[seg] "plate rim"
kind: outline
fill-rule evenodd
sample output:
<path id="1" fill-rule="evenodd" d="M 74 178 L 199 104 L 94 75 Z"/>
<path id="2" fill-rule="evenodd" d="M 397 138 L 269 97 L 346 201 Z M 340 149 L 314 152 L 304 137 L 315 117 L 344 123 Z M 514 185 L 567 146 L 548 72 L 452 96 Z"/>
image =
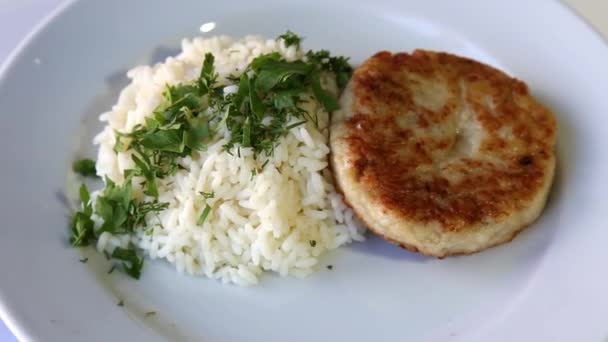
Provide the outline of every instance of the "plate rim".
<path id="1" fill-rule="evenodd" d="M 63 13 L 80 0 L 61 0 L 61 2 L 32 27 L 28 32 L 10 52 L 5 59 L 0 65 L 0 83 L 7 77 L 8 72 L 18 60 L 29 44 L 39 36 L 47 26 L 51 25 Z M 13 312 L 15 310 L 9 306 L 4 298 L 6 295 L 0 282 L 0 318 L 12 334 L 20 341 L 28 341 L 32 340 L 27 330 L 27 323 L 18 320 Z"/>

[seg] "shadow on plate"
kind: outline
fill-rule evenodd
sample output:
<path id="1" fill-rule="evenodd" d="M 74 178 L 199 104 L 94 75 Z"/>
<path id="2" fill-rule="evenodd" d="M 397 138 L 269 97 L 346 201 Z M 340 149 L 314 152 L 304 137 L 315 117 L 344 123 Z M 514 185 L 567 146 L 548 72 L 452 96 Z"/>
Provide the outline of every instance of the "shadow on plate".
<path id="1" fill-rule="evenodd" d="M 367 254 L 376 257 L 411 262 L 425 262 L 435 259 L 423 255 L 406 250 L 388 242 L 370 233 L 368 233 L 364 242 L 350 244 L 349 248 L 356 253 Z"/>

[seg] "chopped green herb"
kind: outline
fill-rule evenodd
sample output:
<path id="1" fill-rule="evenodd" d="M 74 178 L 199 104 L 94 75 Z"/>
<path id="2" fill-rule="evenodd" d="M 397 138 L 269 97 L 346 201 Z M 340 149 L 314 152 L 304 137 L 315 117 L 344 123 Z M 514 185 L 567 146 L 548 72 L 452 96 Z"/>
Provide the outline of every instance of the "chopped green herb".
<path id="1" fill-rule="evenodd" d="M 146 318 L 149 317 L 156 315 L 156 312 L 154 311 L 148 311 L 150 312 L 146 312 L 144 315 Z"/>
<path id="2" fill-rule="evenodd" d="M 207 204 L 203 210 L 197 222 L 197 225 L 202 226 L 204 223 L 211 210 L 211 207 Z"/>
<path id="3" fill-rule="evenodd" d="M 112 254 L 112 258 L 117 259 L 123 261 L 122 266 L 123 271 L 132 277 L 136 279 L 140 278 L 142 267 L 143 269 L 144 262 L 143 258 L 138 257 L 136 252 L 134 248 L 130 248 L 126 249 L 118 247 L 114 249 Z"/>
<path id="4" fill-rule="evenodd" d="M 120 186 L 115 184 L 112 180 L 106 177 L 106 186 L 101 196 L 98 197 L 95 203 L 95 211 L 101 218 L 104 222 L 100 228 L 98 233 L 104 232 L 124 234 L 133 231 L 133 223 L 128 214 L 135 210 L 133 199 L 131 181 L 127 181 L 124 185 Z"/>
<path id="5" fill-rule="evenodd" d="M 270 59 L 260 65 L 258 75 L 255 84 L 256 90 L 262 92 L 267 92 L 274 88 L 283 84 L 288 81 L 295 83 L 301 81 L 297 83 L 304 83 L 303 79 L 298 79 L 298 76 L 305 76 L 309 75 L 313 68 L 313 66 L 301 61 L 288 62 L 283 60 L 276 60 Z"/>
<path id="6" fill-rule="evenodd" d="M 206 143 L 214 134 L 209 126 L 210 118 L 202 114 L 209 106 L 211 102 L 216 103 L 221 97 L 221 88 L 215 88 L 217 76 L 214 70 L 214 55 L 206 53 L 200 76 L 194 84 L 169 85 L 164 94 L 166 102 L 162 104 L 154 111 L 153 116 L 146 119 L 144 125 L 137 125 L 131 133 L 116 132 L 117 138 L 114 148 L 116 152 L 133 151 L 132 159 L 136 165 L 135 169 L 129 171 L 129 175 L 145 177 L 144 193 L 154 198 L 158 198 L 157 181 L 176 172 L 182 167 L 178 164 L 178 159 L 189 155 L 196 151 L 202 151 L 206 149 Z"/>
<path id="7" fill-rule="evenodd" d="M 325 50 L 321 50 L 316 52 L 308 51 L 306 55 L 309 63 L 315 64 L 320 70 L 334 73 L 336 78 L 336 83 L 341 90 L 344 89 L 352 74 L 353 69 L 349 62 L 347 57 L 341 56 L 331 56 L 329 51 Z"/>
<path id="8" fill-rule="evenodd" d="M 310 240 L 309 243 L 311 247 L 315 247 L 317 243 L 316 240 Z"/>
<path id="9" fill-rule="evenodd" d="M 70 241 L 71 245 L 77 247 L 89 245 L 90 241 L 94 239 L 95 235 L 94 230 L 94 223 L 91 217 L 93 210 L 90 200 L 90 196 L 87 187 L 83 184 L 80 188 L 80 199 L 82 207 L 82 211 L 77 212 L 72 218 L 71 223 L 71 233 Z"/>
<path id="10" fill-rule="evenodd" d="M 249 92 L 249 98 L 250 108 L 251 112 L 255 115 L 258 120 L 262 119 L 265 113 L 266 109 L 266 105 L 263 103 L 258 94 L 257 89 L 259 82 L 259 78 L 255 84 L 256 78 L 249 78 L 248 84 Z"/>
<path id="11" fill-rule="evenodd" d="M 300 47 L 300 43 L 301 45 L 302 38 L 297 35 L 294 33 L 288 30 L 287 32 L 279 36 L 276 40 L 281 39 L 284 41 L 286 47 L 295 46 L 298 50 Z"/>
<path id="12" fill-rule="evenodd" d="M 317 72 L 313 72 L 311 76 L 311 81 L 312 89 L 313 93 L 318 101 L 323 105 L 328 112 L 330 112 L 339 109 L 339 105 L 336 99 L 322 87 L 320 79 L 320 74 Z"/>
<path id="13" fill-rule="evenodd" d="M 311 119 L 316 122 L 316 118 L 308 118 L 306 112 L 299 107 L 300 97 L 306 93 L 308 88 L 312 88 L 314 97 L 330 112 L 339 108 L 337 99 L 321 86 L 321 72 L 333 72 L 337 70 L 349 78 L 352 71 L 345 58 L 339 58 L 331 57 L 327 52 L 327 61 L 311 52 L 308 55 L 309 61 L 286 61 L 277 53 L 273 53 L 256 57 L 241 76 L 239 82 L 239 89 L 237 93 L 225 97 L 214 102 L 217 106 L 216 110 L 225 114 L 222 121 L 230 133 L 230 140 L 226 147 L 227 151 L 239 144 L 244 147 L 252 147 L 256 153 L 264 152 L 268 155 L 272 154 L 275 145 L 281 136 L 285 134 L 292 128 L 305 123 L 306 119 L 291 124 L 292 118 Z"/>
<path id="14" fill-rule="evenodd" d="M 197 82 L 199 89 L 199 94 L 207 94 L 211 89 L 215 83 L 216 79 L 217 79 L 217 75 L 214 71 L 214 56 L 210 53 L 206 53 L 201 71 L 199 78 Z"/>
<path id="15" fill-rule="evenodd" d="M 74 214 L 72 221 L 72 234 L 70 241 L 73 246 L 86 246 L 103 232 L 108 232 L 114 234 L 131 234 L 137 226 L 145 225 L 145 218 L 147 214 L 164 210 L 168 207 L 168 203 L 150 202 L 139 202 L 134 197 L 130 178 L 122 185 L 118 185 L 108 178 L 105 179 L 106 186 L 103 191 L 97 198 L 93 209 L 88 191 L 84 185 L 80 188 L 80 196 L 82 204 L 82 210 Z M 139 278 L 144 259 L 135 257 L 135 248 L 131 246 L 128 250 L 116 249 L 112 255 L 105 253 L 107 259 L 115 258 L 123 261 L 123 270 L 132 277 Z M 94 224 L 91 218 L 93 212 L 103 220 L 103 224 L 95 231 Z"/>
<path id="16" fill-rule="evenodd" d="M 214 192 L 198 192 L 206 199 L 214 198 L 215 195 Z"/>
<path id="17" fill-rule="evenodd" d="M 79 259 L 79 262 L 84 263 L 88 262 L 88 258 L 84 257 L 86 258 L 83 258 Z"/>
<path id="18" fill-rule="evenodd" d="M 106 177 L 104 188 L 93 202 L 85 185 L 80 188 L 81 207 L 72 217 L 70 223 L 70 243 L 74 246 L 87 246 L 95 242 L 104 231 L 116 235 L 133 235 L 137 229 L 144 229 L 145 234 L 154 234 L 146 219 L 168 208 L 170 203 L 159 202 L 159 188 L 171 185 L 164 179 L 187 168 L 181 163 L 184 157 L 198 157 L 217 134 L 222 134 L 227 141 L 224 148 L 227 153 L 241 157 L 241 148 L 251 148 L 257 161 L 261 153 L 271 157 L 281 137 L 291 130 L 310 121 L 318 125 L 316 114 L 309 114 L 301 106 L 310 91 L 317 102 L 330 112 L 339 108 L 335 95 L 324 88 L 325 77 L 335 77 L 336 84 L 343 90 L 353 71 L 346 58 L 331 56 L 327 50 L 316 51 L 309 51 L 304 60 L 288 61 L 277 52 L 258 56 L 238 75 L 232 75 L 226 79 L 239 89 L 235 93 L 223 94 L 226 84 L 218 82 L 214 55 L 208 52 L 204 57 L 198 78 L 190 83 L 167 85 L 163 94 L 164 100 L 142 124 L 137 125 L 129 132 L 115 132 L 114 152 L 130 152 L 134 168 L 124 171 L 121 184 Z M 120 261 L 120 269 L 135 279 L 140 277 L 144 262 L 134 245 L 127 248 L 116 248 L 111 256 L 105 251 L 106 258 Z M 95 164 L 91 159 L 74 162 L 73 169 L 82 175 L 96 175 Z M 279 37 L 286 46 L 294 46 L 299 49 L 302 39 L 290 30 Z M 203 225 L 211 211 L 211 206 L 206 203 L 196 224 Z M 269 163 L 268 157 L 260 167 L 251 170 L 251 179 Z M 199 192 L 205 201 L 214 197 L 214 192 Z M 144 193 L 134 191 L 134 185 Z M 311 247 L 317 242 L 310 240 Z"/>
<path id="19" fill-rule="evenodd" d="M 117 304 L 117 306 L 122 307 L 124 306 L 124 302 L 121 298 Z"/>
<path id="20" fill-rule="evenodd" d="M 144 134 L 138 144 L 147 149 L 170 152 L 182 153 L 185 147 L 183 143 L 184 138 L 183 137 L 184 132 L 180 129 L 169 129 L 165 130 L 159 130 L 155 132 L 151 132 Z"/>
<path id="21" fill-rule="evenodd" d="M 325 267 L 329 270 L 332 270 L 333 269 L 333 265 L 328 265 Z"/>
<path id="22" fill-rule="evenodd" d="M 251 124 L 250 119 L 248 116 L 245 120 L 244 125 L 243 123 L 242 140 L 241 145 L 244 147 L 251 147 Z M 240 149 L 239 151 L 239 156 L 240 154 Z"/>
<path id="23" fill-rule="evenodd" d="M 264 169 L 267 164 L 269 163 L 270 159 L 266 159 L 264 163 L 262 164 L 260 168 L 263 169 Z"/>
<path id="24" fill-rule="evenodd" d="M 88 177 L 96 177 L 96 172 L 95 161 L 94 161 L 90 159 L 79 159 L 81 160 L 76 160 L 72 165 L 72 167 L 73 171 L 83 176 Z"/>
<path id="25" fill-rule="evenodd" d="M 184 137 L 185 145 L 192 150 L 205 150 L 206 146 L 204 143 L 207 139 L 211 137 L 211 133 L 207 119 L 201 118 L 193 118 L 188 121 L 190 126 L 187 132 L 184 133 Z"/>
<path id="26" fill-rule="evenodd" d="M 293 128 L 297 127 L 306 123 L 306 122 L 304 119 L 303 121 L 297 122 L 289 125 L 285 127 L 285 130 L 288 131 L 292 129 Z"/>

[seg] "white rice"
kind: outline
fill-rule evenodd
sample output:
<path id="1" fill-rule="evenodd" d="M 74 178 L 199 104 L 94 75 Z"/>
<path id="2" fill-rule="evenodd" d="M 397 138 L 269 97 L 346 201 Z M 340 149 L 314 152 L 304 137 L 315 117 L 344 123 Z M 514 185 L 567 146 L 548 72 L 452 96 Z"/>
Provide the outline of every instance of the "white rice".
<path id="1" fill-rule="evenodd" d="M 118 246 L 126 247 L 130 241 L 141 248 L 150 259 L 166 259 L 181 273 L 204 276 L 239 285 L 255 285 L 264 271 L 273 271 L 283 276 L 304 277 L 320 267 L 320 257 L 327 251 L 351 242 L 363 240 L 364 229 L 333 188 L 328 168 L 328 113 L 313 100 L 302 105 L 310 114 L 318 117 L 318 127 L 312 121 L 293 129 L 281 139 L 269 161 L 259 173 L 252 177 L 251 171 L 264 163 L 265 157 L 254 160 L 252 150 L 241 148 L 240 156 L 228 154 L 222 149 L 227 140 L 221 131 L 209 145 L 207 150 L 181 160 L 180 164 L 186 168 L 159 182 L 160 201 L 170 203 L 169 208 L 156 215 L 147 216 L 148 227 L 138 229 L 134 237 L 101 234 L 96 249 L 110 252 Z M 220 36 L 204 39 L 183 40 L 181 54 L 154 66 L 138 66 L 127 73 L 132 82 L 122 91 L 117 104 L 99 118 L 108 124 L 94 140 L 99 146 L 97 165 L 98 174 L 122 183 L 124 170 L 133 167 L 129 152 L 116 154 L 113 150 L 115 139 L 114 130 L 127 132 L 143 122 L 161 102 L 166 85 L 191 81 L 198 76 L 205 53 L 213 53 L 220 83 L 228 85 L 227 76 L 240 74 L 255 56 L 276 51 L 289 61 L 303 58 L 303 52 L 293 47 L 285 47 L 284 43 L 252 36 L 239 40 Z M 207 204 L 213 208 L 202 226 L 197 225 L 198 218 Z M 206 199 L 199 192 L 214 192 L 214 198 Z M 235 86 L 228 86 L 224 93 L 236 92 Z M 143 197 L 140 190 L 134 181 L 134 190 Z"/>

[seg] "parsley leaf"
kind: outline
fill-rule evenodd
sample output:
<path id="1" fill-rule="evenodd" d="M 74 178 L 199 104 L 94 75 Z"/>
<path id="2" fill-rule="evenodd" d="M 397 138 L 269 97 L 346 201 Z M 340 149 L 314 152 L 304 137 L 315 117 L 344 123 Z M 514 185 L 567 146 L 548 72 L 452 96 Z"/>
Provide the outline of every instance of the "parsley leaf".
<path id="1" fill-rule="evenodd" d="M 183 139 L 183 131 L 179 129 L 168 129 L 166 130 L 161 130 L 144 135 L 140 143 L 144 148 L 162 151 L 174 152 L 179 153 L 183 152 L 184 148 Z"/>
<path id="2" fill-rule="evenodd" d="M 133 209 L 132 188 L 130 180 L 121 186 L 116 185 L 112 180 L 106 177 L 106 186 L 101 196 L 98 197 L 95 204 L 95 211 L 104 221 L 100 229 L 100 233 L 106 231 L 114 234 L 118 233 L 123 234 L 131 232 L 133 227 L 128 220 L 128 215 Z"/>
<path id="3" fill-rule="evenodd" d="M 132 175 L 145 177 L 144 194 L 158 198 L 157 179 L 173 174 L 181 168 L 177 159 L 190 155 L 195 151 L 206 149 L 206 142 L 214 135 L 208 124 L 210 119 L 205 112 L 211 103 L 217 102 L 221 89 L 215 87 L 217 76 L 214 70 L 214 56 L 208 52 L 205 57 L 199 78 L 192 84 L 186 84 L 168 85 L 164 93 L 165 102 L 158 106 L 151 117 L 146 118 L 145 125 L 138 125 L 129 133 L 116 132 L 117 138 L 114 149 L 118 152 L 133 151 L 132 158 L 137 168 L 128 172 Z"/>
<path id="4" fill-rule="evenodd" d="M 266 109 L 256 90 L 256 80 L 258 83 L 260 79 L 250 78 L 248 80 L 249 86 L 248 84 L 249 92 L 249 100 L 251 112 L 255 114 L 257 118 L 261 120 L 263 117 Z"/>
<path id="5" fill-rule="evenodd" d="M 291 31 L 289 30 L 283 34 L 278 37 L 277 40 L 282 39 L 284 42 L 286 47 L 295 46 L 298 50 L 300 47 L 301 41 L 304 39 L 300 37 Z"/>
<path id="6" fill-rule="evenodd" d="M 90 159 L 80 159 L 73 162 L 72 167 L 73 171 L 83 176 L 88 177 L 96 177 L 96 172 L 95 161 L 94 161 Z"/>
<path id="7" fill-rule="evenodd" d="M 204 59 L 203 64 L 199 78 L 197 82 L 200 94 L 207 94 L 214 84 L 217 78 L 217 74 L 214 73 L 214 55 L 210 53 L 206 53 Z"/>
<path id="8" fill-rule="evenodd" d="M 118 247 L 114 249 L 112 254 L 112 258 L 117 259 L 123 261 L 122 266 L 125 273 L 136 279 L 140 278 L 142 267 L 143 269 L 144 262 L 143 258 L 138 257 L 136 252 L 134 248 L 125 249 Z"/>
<path id="9" fill-rule="evenodd" d="M 89 245 L 91 240 L 93 240 L 95 236 L 94 231 L 94 223 L 91 217 L 93 210 L 90 201 L 90 196 L 88 190 L 84 184 L 80 188 L 80 200 L 82 204 L 82 211 L 75 213 L 71 220 L 71 230 L 70 245 L 77 247 Z"/>
<path id="10" fill-rule="evenodd" d="M 71 221 L 71 228 L 72 234 L 70 238 L 70 244 L 76 247 L 87 246 L 90 244 L 90 240 L 94 237 L 93 232 L 94 223 L 89 217 L 78 211 L 73 217 Z"/>
<path id="11" fill-rule="evenodd" d="M 279 83 L 284 81 L 289 77 L 295 75 L 308 75 L 312 69 L 312 66 L 301 61 L 289 62 L 271 59 L 260 65 L 259 74 L 256 83 L 256 90 L 263 92 L 267 92 Z"/>
<path id="12" fill-rule="evenodd" d="M 193 150 L 205 150 L 206 146 L 204 143 L 207 139 L 211 137 L 211 133 L 208 122 L 206 119 L 199 117 L 195 117 L 188 121 L 190 126 L 187 132 L 184 133 L 184 141 L 186 146 Z"/>
<path id="13" fill-rule="evenodd" d="M 321 50 L 316 52 L 308 51 L 306 55 L 309 62 L 315 65 L 317 65 L 320 70 L 334 73 L 336 77 L 336 82 L 339 88 L 343 90 L 350 79 L 353 71 L 352 66 L 348 62 L 348 58 L 341 56 L 335 57 L 330 55 L 329 51 L 325 50 Z"/>
<path id="14" fill-rule="evenodd" d="M 256 159 L 261 152 L 270 157 L 281 136 L 310 120 L 317 124 L 316 114 L 311 114 L 299 107 L 310 90 L 317 102 L 330 112 L 339 108 L 338 101 L 332 93 L 322 87 L 321 76 L 334 77 L 339 88 L 344 89 L 353 71 L 346 57 L 332 56 L 325 50 L 315 52 L 309 51 L 304 60 L 288 61 L 277 52 L 257 56 L 241 74 L 225 78 L 239 87 L 236 93 L 224 94 L 225 84 L 218 84 L 214 55 L 210 53 L 205 54 L 198 79 L 192 82 L 168 85 L 163 94 L 164 100 L 142 124 L 137 125 L 129 132 L 115 132 L 114 152 L 129 152 L 134 166 L 123 174 L 124 182 L 118 184 L 108 178 L 104 179 L 105 187 L 93 202 L 87 189 L 83 184 L 80 190 L 81 209 L 74 214 L 70 222 L 70 243 L 74 246 L 84 246 L 94 243 L 101 233 L 133 235 L 137 229 L 145 229 L 145 234 L 153 234 L 153 227 L 147 227 L 147 217 L 167 209 L 170 203 L 159 203 L 159 182 L 182 169 L 181 159 L 188 156 L 196 156 L 196 151 L 205 151 L 208 142 L 221 132 L 228 141 L 224 146 L 227 153 L 233 154 L 232 148 L 236 148 L 236 155 L 241 156 L 241 148 L 251 148 Z M 116 248 L 110 257 L 121 261 L 121 269 L 133 278 L 140 278 L 144 262 L 134 245 L 127 248 Z M 73 170 L 84 175 L 96 175 L 95 164 L 93 160 L 81 160 L 73 163 Z M 285 46 L 294 46 L 299 50 L 302 38 L 290 31 L 276 38 L 283 40 Z M 204 225 L 213 207 L 206 203 L 197 221 L 197 225 Z M 266 166 L 269 161 L 267 157 L 262 166 L 251 170 L 252 178 Z M 139 182 L 144 195 L 134 193 L 133 181 Z M 199 192 L 205 201 L 214 197 L 214 192 Z M 97 225 L 92 219 L 93 214 L 103 222 Z M 309 240 L 310 245 L 315 247 L 317 241 Z"/>
<path id="15" fill-rule="evenodd" d="M 260 55 L 253 59 L 249 66 L 249 68 L 255 72 L 256 74 L 260 72 L 261 67 L 272 61 L 278 61 L 282 60 L 282 59 L 281 55 L 277 52 L 273 52 L 268 54 Z"/>
<path id="16" fill-rule="evenodd" d="M 82 203 L 82 210 L 74 214 L 71 221 L 72 235 L 69 242 L 74 246 L 85 246 L 96 239 L 101 233 L 105 231 L 115 234 L 132 234 L 136 226 L 145 226 L 145 218 L 147 214 L 164 210 L 168 207 L 169 203 L 149 202 L 140 202 L 135 199 L 132 192 L 132 186 L 130 177 L 123 185 L 118 185 L 107 177 L 105 181 L 106 185 L 102 193 L 97 197 L 94 209 L 91 202 L 89 192 L 84 184 L 80 189 L 80 199 Z M 117 249 L 112 253 L 111 258 L 121 260 L 124 272 L 135 278 L 139 278 L 144 261 L 136 255 L 135 247 L 132 246 L 128 249 Z M 95 212 L 104 222 L 96 232 L 94 228 L 94 223 L 90 217 Z"/>
<path id="17" fill-rule="evenodd" d="M 288 109 L 296 107 L 298 99 L 300 94 L 304 92 L 305 90 L 301 88 L 296 88 L 294 89 L 279 90 L 272 94 L 272 98 L 273 106 L 278 110 Z"/>
<path id="18" fill-rule="evenodd" d="M 336 99 L 330 94 L 322 88 L 320 80 L 320 76 L 318 72 L 313 72 L 311 76 L 311 84 L 313 93 L 315 97 L 325 108 L 329 112 L 339 109 L 339 105 Z"/>
<path id="19" fill-rule="evenodd" d="M 296 123 L 291 123 L 293 117 L 305 119 L 312 119 L 316 124 L 316 119 L 299 107 L 300 97 L 306 93 L 307 89 L 312 88 L 314 97 L 329 111 L 338 109 L 338 103 L 332 94 L 323 89 L 320 82 L 320 72 L 329 70 L 329 63 L 327 67 L 321 65 L 319 59 L 310 58 L 312 62 L 297 61 L 289 62 L 285 60 L 277 53 L 272 53 L 255 57 L 245 72 L 239 78 L 239 88 L 236 94 L 217 101 L 217 111 L 223 112 L 224 116 L 220 124 L 224 124 L 230 133 L 230 142 L 224 147 L 229 151 L 238 144 L 244 147 L 252 147 L 256 153 L 264 152 L 270 156 L 280 136 L 286 133 L 292 128 L 305 123 L 301 120 Z"/>

